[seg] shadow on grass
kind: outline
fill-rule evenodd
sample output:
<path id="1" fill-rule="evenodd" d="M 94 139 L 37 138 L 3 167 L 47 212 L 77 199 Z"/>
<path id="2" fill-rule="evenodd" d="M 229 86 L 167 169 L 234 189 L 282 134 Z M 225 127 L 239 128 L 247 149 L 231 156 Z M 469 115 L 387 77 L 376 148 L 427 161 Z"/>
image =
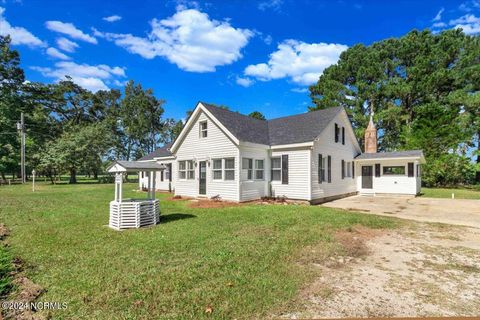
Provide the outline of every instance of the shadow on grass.
<path id="1" fill-rule="evenodd" d="M 160 222 L 161 224 L 171 222 L 178 220 L 180 220 L 192 218 L 196 218 L 196 215 L 181 213 L 170 213 L 172 214 L 162 215 L 160 217 Z"/>

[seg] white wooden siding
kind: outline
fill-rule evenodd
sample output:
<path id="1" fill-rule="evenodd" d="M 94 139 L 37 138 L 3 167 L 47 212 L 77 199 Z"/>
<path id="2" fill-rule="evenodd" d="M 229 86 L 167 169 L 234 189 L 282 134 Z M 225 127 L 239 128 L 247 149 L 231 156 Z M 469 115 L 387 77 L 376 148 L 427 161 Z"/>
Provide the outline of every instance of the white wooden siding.
<path id="1" fill-rule="evenodd" d="M 348 119 L 343 112 L 337 115 L 331 122 L 314 143 L 311 160 L 311 199 L 313 200 L 333 196 L 356 192 L 355 178 L 345 176 L 342 180 L 342 169 L 341 167 L 342 159 L 346 162 L 352 162 L 358 151 L 355 146 L 355 142 L 348 133 L 348 128 L 350 124 Z M 326 181 L 319 183 L 318 178 L 318 156 L 320 153 L 324 157 L 331 156 L 331 183 L 328 183 L 328 161 L 325 162 L 325 177 Z M 339 141 L 335 143 L 335 123 L 339 124 Z M 345 127 L 345 145 L 342 144 L 342 127 Z M 355 169 L 355 177 L 360 173 Z"/>
<path id="2" fill-rule="evenodd" d="M 258 199 L 264 196 L 268 196 L 268 189 L 270 178 L 270 166 L 269 147 L 267 146 L 257 145 L 259 146 L 240 146 L 240 165 L 239 169 L 241 170 L 240 175 L 240 201 L 248 201 Z M 249 158 L 253 159 L 253 176 L 251 180 L 248 180 L 241 168 L 243 158 Z M 255 160 L 264 160 L 264 180 L 255 180 Z"/>
<path id="3" fill-rule="evenodd" d="M 360 193 L 367 194 L 377 193 L 396 194 L 407 194 L 414 195 L 420 192 L 417 176 L 412 177 L 408 177 L 408 162 L 414 162 L 414 172 L 418 162 L 413 160 L 400 160 L 380 159 L 382 160 L 358 161 L 356 163 L 356 174 L 358 171 L 357 182 L 357 188 Z M 365 165 L 372 165 L 373 181 L 373 189 L 363 189 L 362 186 L 361 167 Z M 383 166 L 405 166 L 405 175 L 383 175 Z M 375 177 L 375 164 L 380 163 L 380 177 Z"/>
<path id="4" fill-rule="evenodd" d="M 218 195 L 224 200 L 239 201 L 239 171 L 240 165 L 238 148 L 212 120 L 206 116 L 205 112 L 201 112 L 198 116 L 193 125 L 176 151 L 176 163 L 174 175 L 175 183 L 175 195 L 195 197 L 199 196 L 199 168 L 198 161 L 207 161 L 207 177 L 206 196 L 210 197 Z M 218 158 L 235 158 L 235 180 L 228 181 L 212 179 L 212 160 Z M 179 179 L 178 170 L 178 162 L 184 160 L 194 160 L 198 163 L 195 167 L 195 179 L 191 180 Z M 199 122 L 207 120 L 207 138 L 200 138 L 199 131 Z"/>
<path id="5" fill-rule="evenodd" d="M 156 174 L 155 183 L 155 189 L 161 191 L 168 191 L 169 189 L 169 181 L 166 176 L 166 172 L 164 170 L 163 176 L 164 174 L 164 181 L 161 181 L 161 172 L 158 171 Z M 172 164 L 172 173 L 171 190 L 174 190 L 175 188 L 176 166 L 176 161 L 172 159 L 170 160 L 156 160 L 155 162 L 159 164 L 164 164 L 166 167 L 168 164 Z M 143 179 L 140 172 L 139 171 L 139 188 L 141 189 L 146 188 L 148 183 L 146 175 Z"/>
<path id="6" fill-rule="evenodd" d="M 307 147 L 302 149 L 295 149 L 275 150 L 271 152 L 271 157 L 280 157 L 283 155 L 288 155 L 289 166 L 288 167 L 289 171 L 288 184 L 284 184 L 280 181 L 272 181 L 271 184 L 272 196 L 284 196 L 291 199 L 306 200 L 310 200 L 310 190 L 309 185 L 310 181 L 309 168 L 310 154 L 311 150 Z"/>

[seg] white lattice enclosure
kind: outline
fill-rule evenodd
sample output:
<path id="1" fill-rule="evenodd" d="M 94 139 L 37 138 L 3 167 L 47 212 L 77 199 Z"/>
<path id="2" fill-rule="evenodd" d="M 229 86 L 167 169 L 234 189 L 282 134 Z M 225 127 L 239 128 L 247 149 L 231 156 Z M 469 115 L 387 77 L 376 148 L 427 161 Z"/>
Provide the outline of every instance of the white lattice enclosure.
<path id="1" fill-rule="evenodd" d="M 125 161 L 118 161 L 109 167 L 108 171 L 116 174 L 115 183 L 115 200 L 110 202 L 110 211 L 109 226 L 116 230 L 144 227 L 154 225 L 160 222 L 160 213 L 159 200 L 155 200 L 155 172 L 165 169 L 158 164 L 152 163 L 133 162 Z M 123 173 L 134 171 L 148 171 L 148 199 L 122 199 L 122 191 Z"/>
<path id="2" fill-rule="evenodd" d="M 138 228 L 157 224 L 160 220 L 160 215 L 159 200 L 124 199 L 122 202 L 112 201 L 110 203 L 110 213 L 109 226 L 112 228 L 117 230 L 133 228 Z"/>

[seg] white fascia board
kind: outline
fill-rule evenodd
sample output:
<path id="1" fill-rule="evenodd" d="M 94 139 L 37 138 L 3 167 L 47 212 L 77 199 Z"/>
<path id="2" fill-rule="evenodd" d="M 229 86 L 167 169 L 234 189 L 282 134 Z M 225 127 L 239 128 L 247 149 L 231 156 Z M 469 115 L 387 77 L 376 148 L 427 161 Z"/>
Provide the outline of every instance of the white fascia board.
<path id="1" fill-rule="evenodd" d="M 284 149 L 294 148 L 313 147 L 314 143 L 315 142 L 312 141 L 308 142 L 291 144 L 279 145 L 271 146 L 272 151 L 273 150 Z"/>
<path id="2" fill-rule="evenodd" d="M 155 161 L 173 160 L 175 160 L 175 156 L 167 156 L 165 157 L 155 157 L 154 160 Z"/>
<path id="3" fill-rule="evenodd" d="M 362 159 L 354 159 L 355 162 L 367 162 L 380 161 L 399 160 L 419 160 L 421 164 L 426 163 L 425 159 L 422 157 L 390 157 L 388 158 L 380 158 Z"/>

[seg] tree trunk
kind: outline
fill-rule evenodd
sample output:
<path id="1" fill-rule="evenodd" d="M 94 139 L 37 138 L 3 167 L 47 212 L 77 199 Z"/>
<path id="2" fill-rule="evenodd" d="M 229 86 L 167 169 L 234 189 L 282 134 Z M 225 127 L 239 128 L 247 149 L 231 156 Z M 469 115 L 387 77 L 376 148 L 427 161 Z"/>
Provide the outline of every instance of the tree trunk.
<path id="1" fill-rule="evenodd" d="M 77 169 L 73 168 L 71 169 L 70 170 L 70 177 L 69 184 L 75 184 L 77 183 L 76 174 L 76 170 Z"/>
<path id="2" fill-rule="evenodd" d="M 480 182 L 480 132 L 478 132 L 477 135 L 478 142 L 477 149 L 477 169 L 476 176 L 475 180 L 478 185 Z"/>
<path id="3" fill-rule="evenodd" d="M 1 177 L 3 181 L 6 181 L 7 180 L 5 176 L 5 173 L 3 172 L 1 172 Z"/>
<path id="4" fill-rule="evenodd" d="M 97 170 L 94 170 L 93 172 L 93 176 L 94 180 L 98 180 L 98 174 Z"/>

